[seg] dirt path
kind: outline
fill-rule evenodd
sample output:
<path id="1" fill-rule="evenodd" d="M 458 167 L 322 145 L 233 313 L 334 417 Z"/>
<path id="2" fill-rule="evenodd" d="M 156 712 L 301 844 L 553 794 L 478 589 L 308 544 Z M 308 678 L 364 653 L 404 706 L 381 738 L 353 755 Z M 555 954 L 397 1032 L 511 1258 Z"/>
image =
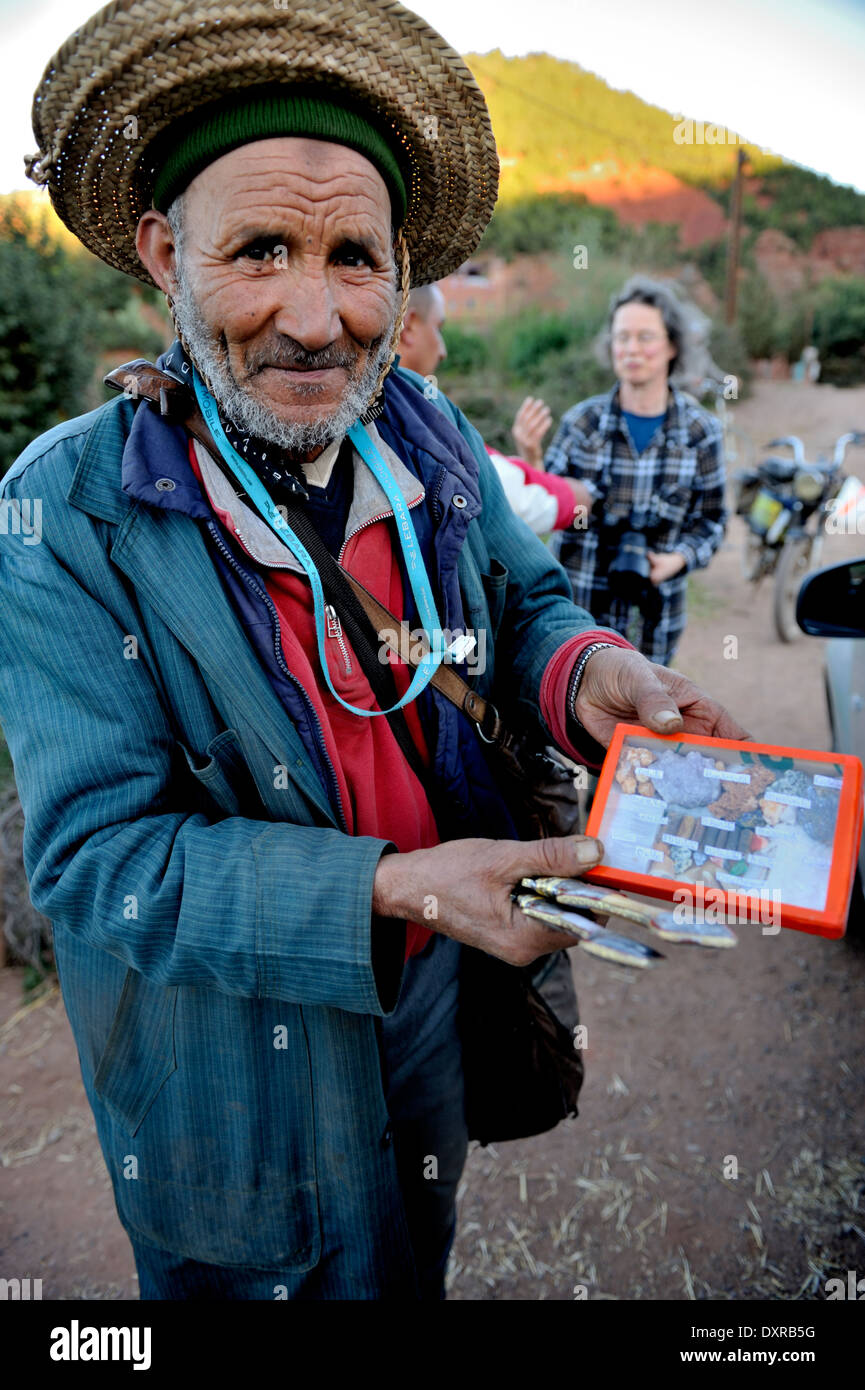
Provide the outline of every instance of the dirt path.
<path id="1" fill-rule="evenodd" d="M 862 1044 L 865 1003 L 865 947 L 859 942 L 831 943 L 788 930 L 771 937 L 743 925 L 737 950 L 718 956 L 670 948 L 662 968 L 646 977 L 572 953 L 583 1021 L 588 1026 L 587 1071 L 580 1116 L 546 1137 L 471 1152 L 461 1192 L 459 1230 L 450 1277 L 451 1298 L 569 1300 L 581 1284 L 590 1298 L 821 1298 L 825 1278 L 865 1267 Z M 116 1216 L 62 1005 L 55 992 L 19 1019 L 21 971 L 0 970 L 0 1155 L 0 1276 L 42 1277 L 44 1298 L 136 1298 L 132 1255 Z M 739 577 L 741 529 L 734 518 L 725 548 L 695 580 L 689 627 L 675 664 L 729 706 L 758 738 L 801 746 L 828 747 L 819 640 L 805 639 L 785 648 L 772 635 L 770 591 L 753 593 Z M 845 392 L 768 382 L 737 409 L 736 423 L 761 443 L 778 433 L 800 433 L 809 449 L 828 446 L 844 428 L 865 424 L 865 389 Z M 865 551 L 863 539 L 828 538 L 823 563 Z M 738 638 L 738 657 L 725 658 L 725 637 Z M 849 465 L 865 478 L 865 453 Z"/>

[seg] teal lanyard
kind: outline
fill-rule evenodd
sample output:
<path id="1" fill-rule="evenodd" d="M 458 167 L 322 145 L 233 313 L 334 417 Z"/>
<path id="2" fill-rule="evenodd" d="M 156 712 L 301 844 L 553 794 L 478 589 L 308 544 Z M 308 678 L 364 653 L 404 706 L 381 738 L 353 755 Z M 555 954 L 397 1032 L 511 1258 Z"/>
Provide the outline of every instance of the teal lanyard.
<path id="1" fill-rule="evenodd" d="M 193 384 L 198 405 L 223 458 L 232 470 L 265 520 L 303 567 L 311 583 L 319 658 L 326 682 L 334 698 L 351 713 L 366 717 L 392 713 L 414 700 L 431 680 L 444 655 L 443 637 L 423 559 L 406 502 L 375 445 L 358 421 L 349 429 L 348 436 L 386 494 L 397 522 L 397 530 L 415 603 L 432 649 L 419 663 L 410 685 L 399 701 L 388 710 L 371 710 L 355 707 L 341 698 L 331 683 L 324 645 L 325 632 L 324 597 L 319 576 L 311 557 L 277 508 L 255 472 L 228 440 L 219 418 L 216 404 L 193 367 Z"/>

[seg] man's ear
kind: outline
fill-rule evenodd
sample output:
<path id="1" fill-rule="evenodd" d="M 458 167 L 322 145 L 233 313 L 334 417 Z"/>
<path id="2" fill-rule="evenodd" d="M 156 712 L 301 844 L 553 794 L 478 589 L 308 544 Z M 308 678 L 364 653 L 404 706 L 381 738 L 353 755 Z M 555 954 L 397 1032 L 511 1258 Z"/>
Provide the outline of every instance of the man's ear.
<path id="1" fill-rule="evenodd" d="M 136 233 L 136 248 L 140 259 L 155 282 L 164 293 L 174 296 L 177 290 L 177 283 L 174 238 L 167 216 L 153 209 L 149 209 L 140 218 Z"/>
<path id="2" fill-rule="evenodd" d="M 400 336 L 408 342 L 412 340 L 414 328 L 418 319 L 418 311 L 413 308 L 407 308 L 403 321 L 401 332 Z"/>

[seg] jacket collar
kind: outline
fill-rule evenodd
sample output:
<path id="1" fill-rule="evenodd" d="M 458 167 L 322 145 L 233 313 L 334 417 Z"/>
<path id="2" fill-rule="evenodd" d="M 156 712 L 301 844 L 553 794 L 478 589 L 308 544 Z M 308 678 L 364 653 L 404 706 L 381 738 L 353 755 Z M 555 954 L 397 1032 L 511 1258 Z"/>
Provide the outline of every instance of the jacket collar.
<path id="1" fill-rule="evenodd" d="M 336 824 L 334 813 L 300 735 L 268 677 L 225 591 L 205 537 L 193 518 L 211 517 L 186 454 L 186 432 L 168 426 L 149 406 L 121 398 L 105 405 L 85 442 L 66 497 L 70 504 L 116 526 L 109 551 L 111 563 L 127 576 L 134 589 L 195 660 L 227 722 L 246 722 L 278 762 L 292 769 L 292 777 L 324 823 Z M 154 431 L 156 451 L 148 467 L 137 446 L 144 441 L 138 431 Z M 174 488 L 155 489 L 158 480 L 174 482 Z"/>

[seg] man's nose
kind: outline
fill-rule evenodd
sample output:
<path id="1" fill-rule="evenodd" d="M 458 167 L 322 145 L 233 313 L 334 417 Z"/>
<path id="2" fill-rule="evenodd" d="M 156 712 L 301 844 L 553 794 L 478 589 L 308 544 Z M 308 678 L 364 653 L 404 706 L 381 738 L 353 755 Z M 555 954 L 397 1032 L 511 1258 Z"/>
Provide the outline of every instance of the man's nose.
<path id="1" fill-rule="evenodd" d="M 340 317 L 331 286 L 325 274 L 311 273 L 307 266 L 302 273 L 291 268 L 278 269 L 275 277 L 278 302 L 274 317 L 274 326 L 280 334 L 294 339 L 309 351 L 322 350 L 340 337 Z"/>

